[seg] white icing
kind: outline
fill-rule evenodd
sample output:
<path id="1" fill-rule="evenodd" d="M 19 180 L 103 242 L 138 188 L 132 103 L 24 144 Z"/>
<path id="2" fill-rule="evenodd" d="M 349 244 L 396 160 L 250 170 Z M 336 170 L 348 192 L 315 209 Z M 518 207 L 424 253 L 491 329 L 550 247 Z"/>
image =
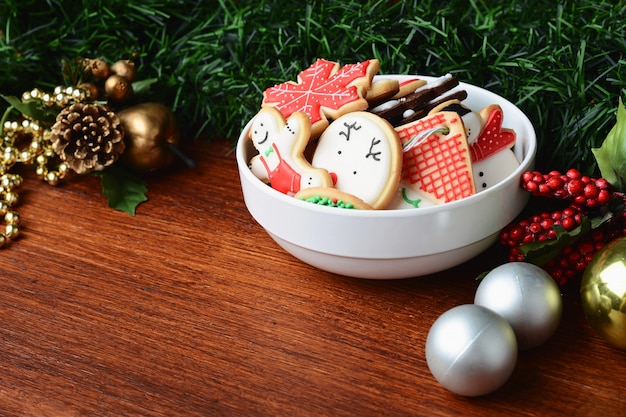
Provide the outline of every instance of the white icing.
<path id="1" fill-rule="evenodd" d="M 468 143 L 472 144 L 476 141 L 482 128 L 482 122 L 479 114 L 473 111 L 471 111 L 461 117 L 465 127 Z"/>
<path id="2" fill-rule="evenodd" d="M 432 201 L 423 193 L 413 187 L 412 186 L 401 181 L 397 190 L 387 207 L 387 209 L 393 210 L 394 209 L 416 209 L 438 205 Z"/>
<path id="3" fill-rule="evenodd" d="M 443 84 L 448 81 L 452 78 L 452 74 L 447 74 L 445 75 L 440 77 L 434 80 L 428 82 L 424 85 L 416 89 L 415 92 L 417 92 L 434 88 Z"/>
<path id="4" fill-rule="evenodd" d="M 339 190 L 352 194 L 373 205 L 388 188 L 389 181 L 397 180 L 399 172 L 392 173 L 393 161 L 392 149 L 395 149 L 390 141 L 398 141 L 392 128 L 384 129 L 379 118 L 370 113 L 360 112 L 353 112 L 340 117 L 331 123 L 322 135 L 320 139 L 312 159 L 312 166 L 326 169 L 331 175 L 335 174 L 337 179 L 335 186 Z"/>
<path id="5" fill-rule="evenodd" d="M 370 111 L 374 113 L 378 113 L 385 110 L 392 108 L 401 102 L 401 100 L 393 99 L 395 100 L 391 100 L 384 102 L 373 108 Z"/>
<path id="6" fill-rule="evenodd" d="M 503 180 L 507 177 L 521 164 L 511 149 L 507 148 L 479 161 L 472 163 L 473 175 L 476 191 L 480 192 L 489 188 Z"/>

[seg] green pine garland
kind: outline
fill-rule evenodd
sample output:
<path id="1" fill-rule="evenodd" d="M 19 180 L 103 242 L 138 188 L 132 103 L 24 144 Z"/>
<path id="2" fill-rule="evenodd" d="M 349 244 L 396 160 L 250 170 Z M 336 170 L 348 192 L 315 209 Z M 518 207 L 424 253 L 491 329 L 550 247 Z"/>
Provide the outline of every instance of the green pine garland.
<path id="1" fill-rule="evenodd" d="M 306 2 L 289 0 L 220 1 L 188 0 L 46 0 L 5 0 L 0 9 L 0 94 L 20 96 L 23 91 L 35 87 L 50 89 L 62 82 L 61 61 L 84 57 L 101 57 L 112 62 L 118 59 L 133 59 L 139 67 L 139 79 L 157 78 L 151 92 L 154 99 L 165 102 L 175 111 L 187 137 L 224 137 L 234 140 L 245 122 L 257 112 L 265 87 L 294 78 L 318 57 L 350 63 L 377 57 L 381 62 L 381 72 L 437 75 L 452 72 L 461 80 L 487 88 L 518 104 L 536 126 L 540 142 L 537 168 L 547 170 L 575 167 L 588 172 L 597 170 L 590 148 L 599 146 L 614 122 L 619 97 L 626 91 L 626 62 L 622 55 L 626 48 L 626 2 L 573 0 L 549 1 L 536 0 L 495 2 L 472 0 L 437 1 L 343 0 Z"/>

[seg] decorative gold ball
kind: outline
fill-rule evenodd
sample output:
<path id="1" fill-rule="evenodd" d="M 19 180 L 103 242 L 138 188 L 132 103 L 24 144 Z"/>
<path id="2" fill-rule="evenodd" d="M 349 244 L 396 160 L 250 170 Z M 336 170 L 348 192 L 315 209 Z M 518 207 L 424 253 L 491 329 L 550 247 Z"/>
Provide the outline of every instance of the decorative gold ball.
<path id="1" fill-rule="evenodd" d="M 128 101 L 133 95 L 133 88 L 131 82 L 127 79 L 121 76 L 117 75 L 110 75 L 106 80 L 104 86 L 106 97 L 113 102 L 118 103 L 122 103 Z"/>
<path id="2" fill-rule="evenodd" d="M 95 79 L 106 79 L 110 74 L 110 66 L 105 60 L 98 58 L 94 59 L 87 59 L 83 62 L 85 62 L 85 68 L 88 73 L 91 73 Z"/>
<path id="3" fill-rule="evenodd" d="M 10 191 L 4 194 L 4 200 L 8 206 L 15 206 L 19 200 L 19 197 L 17 193 Z"/>
<path id="4" fill-rule="evenodd" d="M 5 231 L 4 235 L 9 239 L 13 240 L 17 238 L 18 237 L 20 232 L 19 227 L 17 224 L 7 224 L 5 227 Z"/>
<path id="5" fill-rule="evenodd" d="M 112 74 L 115 74 L 125 78 L 130 82 L 132 82 L 135 80 L 137 72 L 134 62 L 129 60 L 120 60 L 112 64 L 110 69 Z"/>
<path id="6" fill-rule="evenodd" d="M 619 238 L 607 244 L 596 253 L 583 274 L 580 290 L 583 310 L 589 322 L 596 332 L 611 344 L 621 349 L 626 349 L 626 238 Z"/>
<path id="7" fill-rule="evenodd" d="M 15 224 L 15 225 L 19 224 L 20 220 L 19 214 L 17 212 L 13 211 L 7 211 L 5 215 L 4 219 L 6 223 L 11 224 Z"/>

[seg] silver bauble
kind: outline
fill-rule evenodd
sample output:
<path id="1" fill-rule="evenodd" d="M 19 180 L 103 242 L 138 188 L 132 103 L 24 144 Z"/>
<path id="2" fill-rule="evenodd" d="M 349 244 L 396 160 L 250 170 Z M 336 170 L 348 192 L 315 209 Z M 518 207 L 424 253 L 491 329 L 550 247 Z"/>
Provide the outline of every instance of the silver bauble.
<path id="1" fill-rule="evenodd" d="M 478 305 L 467 304 L 455 307 L 442 314 L 433 324 L 428 334 L 426 344 L 426 358 L 429 369 L 438 382 L 450 391 L 465 396 L 478 396 L 487 394 L 501 387 L 510 377 L 515 367 L 517 359 L 517 344 L 515 335 L 509 323 L 493 311 Z"/>
<path id="2" fill-rule="evenodd" d="M 549 339 L 557 329 L 561 319 L 562 311 L 562 300 L 559 287 L 547 272 L 541 268 L 533 264 L 522 262 L 514 262 L 501 265 L 493 269 L 483 278 L 476 291 L 474 302 L 492 310 L 507 320 L 511 325 L 516 335 L 519 348 L 523 350 L 537 347 Z"/>

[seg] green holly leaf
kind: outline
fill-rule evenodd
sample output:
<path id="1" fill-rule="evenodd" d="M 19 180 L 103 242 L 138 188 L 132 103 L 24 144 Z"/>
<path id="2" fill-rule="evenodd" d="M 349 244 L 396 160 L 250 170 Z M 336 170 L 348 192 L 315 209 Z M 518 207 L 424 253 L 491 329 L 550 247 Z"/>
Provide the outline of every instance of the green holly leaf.
<path id="1" fill-rule="evenodd" d="M 615 124 L 603 142 L 600 148 L 593 148 L 591 149 L 600 170 L 602 176 L 620 191 L 626 191 L 626 109 L 620 96 L 617 114 L 617 119 Z"/>
<path id="2" fill-rule="evenodd" d="M 524 261 L 540 266 L 544 265 L 562 252 L 565 247 L 572 245 L 595 229 L 599 227 L 614 216 L 608 212 L 605 216 L 593 218 L 583 217 L 579 226 L 570 231 L 566 231 L 562 226 L 556 225 L 553 227 L 557 235 L 556 239 L 545 241 L 539 241 L 530 243 L 523 245 L 519 248 L 524 255 Z"/>
<path id="3" fill-rule="evenodd" d="M 102 192 L 108 199 L 109 207 L 122 211 L 134 216 L 138 205 L 147 200 L 146 191 L 147 193 L 147 187 L 144 179 L 121 167 L 115 164 L 102 171 L 93 174 L 101 177 Z"/>
<path id="4" fill-rule="evenodd" d="M 0 95 L 7 102 L 16 110 L 22 114 L 33 120 L 40 122 L 40 123 L 53 124 L 55 120 L 57 112 L 50 108 L 44 107 L 40 100 L 31 100 L 23 102 L 18 98 L 14 96 L 10 96 Z"/>

